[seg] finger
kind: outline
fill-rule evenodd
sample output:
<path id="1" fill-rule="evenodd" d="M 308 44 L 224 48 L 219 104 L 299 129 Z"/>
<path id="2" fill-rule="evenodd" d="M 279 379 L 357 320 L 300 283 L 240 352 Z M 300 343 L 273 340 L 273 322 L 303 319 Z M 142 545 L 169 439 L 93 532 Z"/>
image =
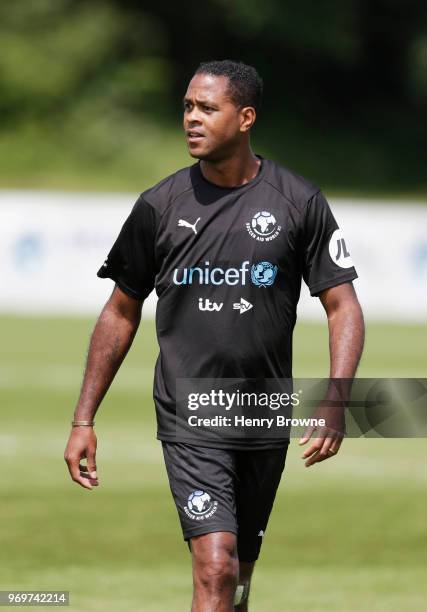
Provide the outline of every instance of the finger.
<path id="1" fill-rule="evenodd" d="M 97 487 L 99 486 L 99 482 L 97 479 L 93 479 L 89 476 L 84 474 L 81 474 L 81 476 L 85 481 L 90 483 L 93 487 Z"/>
<path id="2" fill-rule="evenodd" d="M 96 456 L 96 449 L 94 446 L 93 448 L 89 448 L 87 451 L 87 467 L 91 478 L 96 479 L 97 479 Z"/>
<path id="3" fill-rule="evenodd" d="M 305 463 L 305 467 L 309 467 L 314 464 L 317 463 L 321 462 L 330 457 L 328 453 L 325 454 L 320 448 L 318 451 L 310 456 Z"/>
<path id="4" fill-rule="evenodd" d="M 336 438 L 332 443 L 331 447 L 330 447 L 334 454 L 337 454 L 341 446 L 343 439 L 341 438 Z"/>
<path id="5" fill-rule="evenodd" d="M 320 461 L 321 459 L 320 460 L 319 450 L 318 450 L 310 456 L 305 463 L 305 467 L 309 467 L 314 464 Z"/>
<path id="6" fill-rule="evenodd" d="M 344 435 L 340 432 L 332 432 L 334 433 L 329 432 L 329 437 L 325 441 L 330 443 L 327 445 L 326 449 L 328 453 L 328 457 L 334 456 L 338 452 L 343 440 Z"/>
<path id="7" fill-rule="evenodd" d="M 310 426 L 306 428 L 302 437 L 300 438 L 299 443 L 301 445 L 305 444 L 310 438 L 314 431 L 315 431 L 316 427 L 312 426 Z"/>
<path id="8" fill-rule="evenodd" d="M 326 437 L 323 444 L 321 449 L 320 450 L 320 455 L 324 457 L 324 458 L 328 458 L 332 457 L 335 453 L 333 449 L 331 448 L 335 438 L 331 437 Z"/>
<path id="9" fill-rule="evenodd" d="M 319 437 L 313 445 L 308 449 L 303 454 L 302 458 L 308 458 L 306 462 L 305 461 L 305 466 L 308 467 L 322 460 L 327 457 L 325 457 L 322 450 L 327 439 L 323 437 Z"/>
<path id="10" fill-rule="evenodd" d="M 315 463 L 321 462 L 334 456 L 339 448 L 342 440 L 338 437 L 331 438 L 330 436 L 322 439 L 321 438 L 322 444 L 316 452 L 304 463 L 307 468 Z"/>
<path id="11" fill-rule="evenodd" d="M 306 462 L 306 466 L 312 465 L 314 463 L 321 462 L 333 456 L 334 453 L 330 449 L 333 440 L 330 436 L 320 438 L 319 441 L 320 442 L 318 452 L 310 458 L 310 461 Z"/>
<path id="12" fill-rule="evenodd" d="M 71 477 L 73 481 L 79 484 L 84 488 L 91 490 L 93 490 L 89 480 L 87 478 L 83 478 L 80 474 L 79 465 L 79 461 L 77 457 L 73 457 L 66 459 L 67 464 Z"/>
<path id="13" fill-rule="evenodd" d="M 308 447 L 303 453 L 301 457 L 302 459 L 306 458 L 310 456 L 314 453 L 319 451 L 323 444 L 323 439 L 319 438 Z"/>
<path id="14" fill-rule="evenodd" d="M 99 482 L 98 478 L 92 478 L 89 473 L 88 468 L 88 467 L 82 464 L 79 464 L 80 476 L 83 478 L 88 479 L 93 486 L 99 486 Z"/>

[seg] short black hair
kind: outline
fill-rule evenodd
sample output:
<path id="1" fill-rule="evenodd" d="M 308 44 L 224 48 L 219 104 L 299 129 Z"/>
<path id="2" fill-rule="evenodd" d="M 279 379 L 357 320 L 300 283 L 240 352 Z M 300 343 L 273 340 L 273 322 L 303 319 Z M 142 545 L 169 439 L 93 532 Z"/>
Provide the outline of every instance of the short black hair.
<path id="1" fill-rule="evenodd" d="M 208 74 L 214 76 L 224 76 L 229 78 L 229 93 L 232 100 L 239 108 L 250 106 L 254 107 L 257 113 L 261 106 L 263 87 L 263 82 L 256 69 L 252 66 L 240 62 L 228 60 L 201 62 L 194 74 Z"/>

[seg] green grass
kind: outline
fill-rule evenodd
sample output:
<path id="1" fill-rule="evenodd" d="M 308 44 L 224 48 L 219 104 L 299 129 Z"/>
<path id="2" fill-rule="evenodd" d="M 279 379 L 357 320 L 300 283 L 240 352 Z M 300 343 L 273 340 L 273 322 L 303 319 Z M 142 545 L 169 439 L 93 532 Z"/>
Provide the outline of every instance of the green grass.
<path id="1" fill-rule="evenodd" d="M 99 489 L 89 493 L 70 481 L 62 458 L 80 382 L 85 351 L 93 320 L 81 319 L 1 317 L 0 322 L 0 392 L 1 414 L 0 444 L 1 478 L 0 529 L 0 589 L 69 589 L 72 610 L 133 611 L 188 610 L 191 593 L 191 558 L 183 543 L 162 460 L 160 445 L 155 439 L 154 407 L 151 399 L 152 369 L 157 349 L 152 321 L 144 321 L 129 355 L 97 417 Z M 346 439 L 338 457 L 306 470 L 296 440 L 292 440 L 287 464 L 254 579 L 252 611 L 275 612 L 280 610 L 350 612 L 369 608 L 376 611 L 424 610 L 427 593 L 425 574 L 427 559 L 425 440 Z M 368 327 L 365 357 L 358 372 L 360 376 L 425 376 L 427 327 L 374 325 Z M 328 374 L 326 326 L 299 324 L 295 339 L 295 377 L 322 376 Z"/>

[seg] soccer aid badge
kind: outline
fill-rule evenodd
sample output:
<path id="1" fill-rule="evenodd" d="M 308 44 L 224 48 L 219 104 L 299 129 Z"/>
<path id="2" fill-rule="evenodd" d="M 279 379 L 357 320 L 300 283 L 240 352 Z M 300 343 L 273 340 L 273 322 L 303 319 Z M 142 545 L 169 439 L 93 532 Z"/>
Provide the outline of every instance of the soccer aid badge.
<path id="1" fill-rule="evenodd" d="M 275 239 L 279 234 L 282 226 L 278 225 L 275 215 L 268 211 L 259 211 L 252 217 L 251 222 L 246 223 L 246 228 L 250 236 L 260 242 L 267 242 Z"/>
<path id="2" fill-rule="evenodd" d="M 341 229 L 336 229 L 332 235 L 329 244 L 329 253 L 331 258 L 334 263 L 342 268 L 349 268 L 354 265 L 352 260 L 345 240 Z"/>
<path id="3" fill-rule="evenodd" d="M 187 504 L 184 508 L 185 513 L 192 519 L 199 521 L 204 520 L 212 516 L 217 511 L 218 502 L 213 500 L 209 493 L 202 490 L 195 490 L 188 496 Z"/>

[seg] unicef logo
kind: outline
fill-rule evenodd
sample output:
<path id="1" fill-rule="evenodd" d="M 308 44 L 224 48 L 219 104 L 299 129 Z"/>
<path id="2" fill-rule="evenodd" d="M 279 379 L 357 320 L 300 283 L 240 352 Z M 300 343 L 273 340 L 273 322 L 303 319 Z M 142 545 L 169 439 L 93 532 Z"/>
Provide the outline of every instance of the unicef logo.
<path id="1" fill-rule="evenodd" d="M 265 241 L 270 241 L 274 239 L 279 235 L 281 228 L 277 223 L 275 216 L 270 211 L 258 211 L 252 218 L 251 222 L 246 224 L 247 232 L 255 239 L 262 242 Z"/>
<path id="2" fill-rule="evenodd" d="M 254 284 L 260 287 L 265 287 L 270 286 L 274 283 L 277 273 L 278 267 L 266 261 L 264 261 L 257 264 L 252 265 L 251 270 L 251 279 Z"/>
<path id="3" fill-rule="evenodd" d="M 197 515 L 203 515 L 207 513 L 212 507 L 213 503 L 210 495 L 202 490 L 197 490 L 192 492 L 188 498 L 188 507 L 190 511 Z"/>

